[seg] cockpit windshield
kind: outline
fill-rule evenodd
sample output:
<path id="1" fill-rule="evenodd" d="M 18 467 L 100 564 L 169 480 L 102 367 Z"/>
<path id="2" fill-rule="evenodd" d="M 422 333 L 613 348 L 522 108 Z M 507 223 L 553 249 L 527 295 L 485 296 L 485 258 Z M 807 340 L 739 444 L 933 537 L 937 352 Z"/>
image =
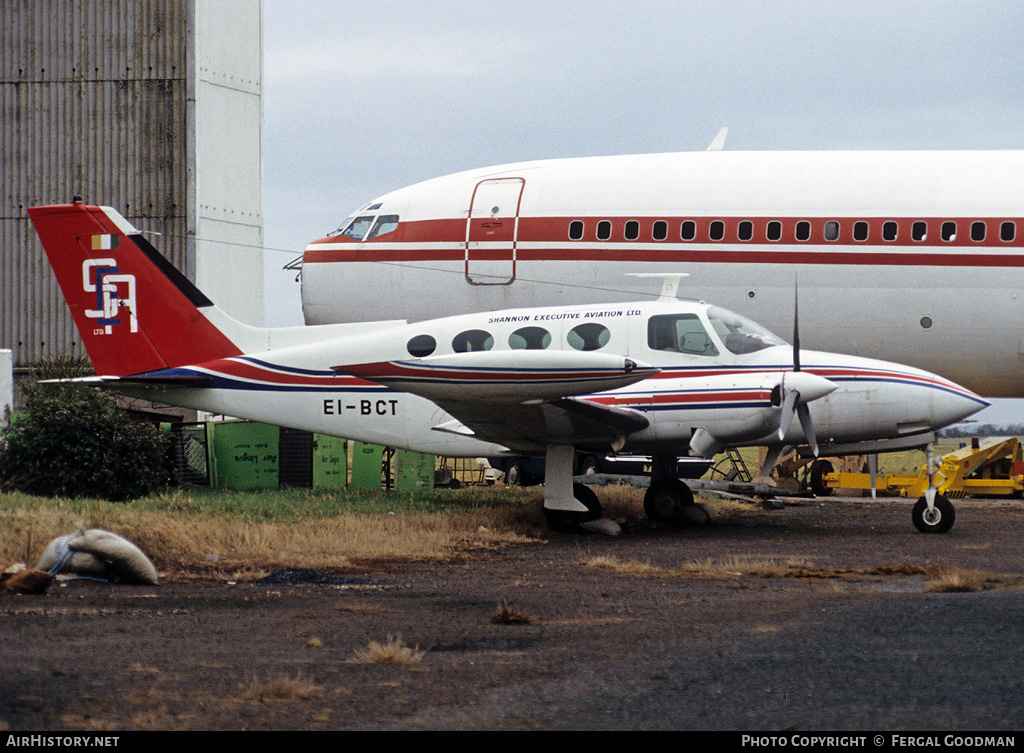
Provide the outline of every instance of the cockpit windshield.
<path id="1" fill-rule="evenodd" d="M 786 345 L 785 341 L 760 325 L 740 315 L 728 310 L 713 306 L 708 309 L 707 314 L 712 327 L 722 340 L 729 351 L 737 355 L 754 352 L 778 345 Z"/>
<path id="2" fill-rule="evenodd" d="M 368 214 L 366 215 L 350 216 L 333 235 L 340 235 L 360 241 L 367 240 L 392 232 L 398 228 L 400 216 L 391 214 L 387 215 L 378 215 Z"/>

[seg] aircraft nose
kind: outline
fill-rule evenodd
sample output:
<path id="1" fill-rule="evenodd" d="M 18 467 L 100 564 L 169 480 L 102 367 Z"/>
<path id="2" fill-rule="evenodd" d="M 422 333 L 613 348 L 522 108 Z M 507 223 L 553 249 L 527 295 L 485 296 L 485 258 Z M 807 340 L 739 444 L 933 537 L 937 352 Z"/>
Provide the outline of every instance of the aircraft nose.
<path id="1" fill-rule="evenodd" d="M 990 405 L 989 401 L 962 387 L 946 380 L 940 380 L 943 384 L 939 388 L 942 394 L 932 401 L 932 411 L 933 425 L 936 429 L 957 423 L 977 413 Z"/>

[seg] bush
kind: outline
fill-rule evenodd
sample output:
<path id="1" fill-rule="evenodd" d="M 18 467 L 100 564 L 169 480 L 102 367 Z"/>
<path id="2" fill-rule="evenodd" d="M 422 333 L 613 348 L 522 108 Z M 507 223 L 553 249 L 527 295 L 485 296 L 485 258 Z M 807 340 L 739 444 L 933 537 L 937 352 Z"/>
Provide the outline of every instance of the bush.
<path id="1" fill-rule="evenodd" d="M 15 418 L 0 439 L 0 483 L 6 488 L 44 496 L 95 497 L 116 501 L 123 501 L 146 495 L 171 482 L 170 440 L 153 425 L 131 420 L 110 395 L 88 386 L 67 383 L 49 384 L 38 383 L 22 385 L 26 400 L 26 412 Z M 65 359 L 44 364 L 37 375 L 41 379 L 67 378 L 88 373 L 88 363 L 82 359 Z"/>

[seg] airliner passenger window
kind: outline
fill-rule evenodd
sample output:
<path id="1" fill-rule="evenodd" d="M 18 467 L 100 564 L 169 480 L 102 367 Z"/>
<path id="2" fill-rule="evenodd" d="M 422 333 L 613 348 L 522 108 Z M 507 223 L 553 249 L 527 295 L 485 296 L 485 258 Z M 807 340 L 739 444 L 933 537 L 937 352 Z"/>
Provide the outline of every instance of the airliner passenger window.
<path id="1" fill-rule="evenodd" d="M 799 221 L 796 226 L 796 239 L 799 241 L 807 241 L 810 237 L 810 223 L 806 221 Z"/>
<path id="2" fill-rule="evenodd" d="M 382 215 L 378 217 L 366 239 L 374 238 L 394 231 L 399 225 L 399 215 Z"/>
<path id="3" fill-rule="evenodd" d="M 971 226 L 971 240 L 977 242 L 984 241 L 986 236 L 986 226 L 984 222 L 973 222 Z"/>
<path id="4" fill-rule="evenodd" d="M 766 230 L 766 236 L 769 241 L 777 241 L 781 239 L 782 233 L 782 223 L 778 221 L 772 221 L 768 223 Z"/>
<path id="5" fill-rule="evenodd" d="M 895 241 L 898 236 L 898 224 L 893 221 L 888 221 L 883 224 L 883 240 L 888 241 Z"/>
<path id="6" fill-rule="evenodd" d="M 1000 231 L 1000 239 L 1005 242 L 1012 242 L 1015 238 L 1015 223 L 1011 221 L 1006 221 L 1001 224 Z"/>
<path id="7" fill-rule="evenodd" d="M 657 221 L 653 224 L 652 231 L 652 238 L 655 240 L 665 240 L 667 236 L 667 222 L 663 221 Z"/>
<path id="8" fill-rule="evenodd" d="M 456 335 L 452 342 L 452 348 L 454 352 L 464 352 L 485 351 L 490 350 L 493 346 L 493 338 L 488 332 L 481 330 L 469 330 Z"/>
<path id="9" fill-rule="evenodd" d="M 956 222 L 950 221 L 945 221 L 941 227 L 941 238 L 943 241 L 950 242 L 956 240 L 957 226 Z"/>
<path id="10" fill-rule="evenodd" d="M 608 240 L 611 236 L 611 222 L 607 221 L 600 221 L 597 226 L 597 238 L 600 240 Z"/>
<path id="11" fill-rule="evenodd" d="M 346 228 L 342 231 L 341 235 L 362 241 L 373 222 L 374 216 L 361 216 L 353 219 Z"/>
<path id="12" fill-rule="evenodd" d="M 648 346 L 654 350 L 710 356 L 718 355 L 719 352 L 700 320 L 695 314 L 671 314 L 652 316 L 648 323 Z"/>
<path id="13" fill-rule="evenodd" d="M 513 349 L 542 350 L 550 346 L 552 338 L 550 332 L 540 327 L 531 326 L 518 329 L 510 335 L 508 341 L 509 347 Z"/>
<path id="14" fill-rule="evenodd" d="M 683 221 L 681 225 L 680 236 L 682 240 L 686 241 L 693 240 L 696 234 L 696 225 L 693 220 Z"/>
<path id="15" fill-rule="evenodd" d="M 567 342 L 575 349 L 583 351 L 593 351 L 603 347 L 610 341 L 610 331 L 603 325 L 593 322 L 588 322 L 575 327 L 567 334 Z"/>
<path id="16" fill-rule="evenodd" d="M 714 221 L 710 223 L 709 232 L 709 239 L 715 241 L 722 240 L 724 236 L 724 223 L 721 221 Z"/>
<path id="17" fill-rule="evenodd" d="M 753 235 L 753 226 L 751 221 L 741 221 L 738 226 L 738 239 L 741 241 L 750 241 Z"/>
<path id="18" fill-rule="evenodd" d="M 915 221 L 912 226 L 912 239 L 915 241 L 922 241 L 926 239 L 927 235 L 927 223 L 923 221 Z"/>
<path id="19" fill-rule="evenodd" d="M 584 232 L 584 223 L 581 221 L 574 221 L 570 223 L 569 230 L 569 238 L 572 240 L 578 240 L 582 239 Z"/>
<path id="20" fill-rule="evenodd" d="M 639 221 L 631 220 L 625 223 L 624 236 L 626 240 L 634 240 L 638 238 L 639 234 Z"/>
<path id="21" fill-rule="evenodd" d="M 827 221 L 824 226 L 824 236 L 826 241 L 834 241 L 839 238 L 840 230 L 839 222 L 835 221 Z"/>
<path id="22" fill-rule="evenodd" d="M 859 221 L 854 224 L 853 236 L 855 241 L 862 242 L 867 240 L 869 232 L 869 226 L 867 222 L 863 221 Z"/>

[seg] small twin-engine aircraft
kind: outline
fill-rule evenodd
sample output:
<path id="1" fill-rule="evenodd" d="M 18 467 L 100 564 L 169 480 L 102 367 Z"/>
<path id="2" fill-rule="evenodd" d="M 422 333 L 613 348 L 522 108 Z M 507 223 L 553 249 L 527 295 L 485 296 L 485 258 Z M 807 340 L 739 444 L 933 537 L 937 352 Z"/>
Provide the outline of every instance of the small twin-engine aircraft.
<path id="1" fill-rule="evenodd" d="M 678 454 L 709 455 L 734 445 L 769 445 L 775 458 L 783 447 L 888 442 L 926 444 L 930 432 L 969 416 L 988 404 L 981 397 L 933 373 L 882 361 L 799 349 L 738 314 L 705 303 L 675 300 L 503 310 L 408 323 L 401 321 L 260 329 L 238 323 L 221 312 L 114 209 L 75 203 L 28 209 L 97 374 L 82 381 L 131 396 L 384 445 L 449 456 L 545 455 L 544 513 L 552 527 L 564 531 L 599 520 L 601 507 L 592 489 L 572 482 L 573 452 L 629 451 L 653 456 L 653 472 L 644 507 L 651 518 L 674 523 L 692 513 L 693 494 L 673 473 Z M 916 506 L 913 520 L 922 531 L 945 531 L 953 524 L 954 512 L 948 501 L 931 493 Z"/>

